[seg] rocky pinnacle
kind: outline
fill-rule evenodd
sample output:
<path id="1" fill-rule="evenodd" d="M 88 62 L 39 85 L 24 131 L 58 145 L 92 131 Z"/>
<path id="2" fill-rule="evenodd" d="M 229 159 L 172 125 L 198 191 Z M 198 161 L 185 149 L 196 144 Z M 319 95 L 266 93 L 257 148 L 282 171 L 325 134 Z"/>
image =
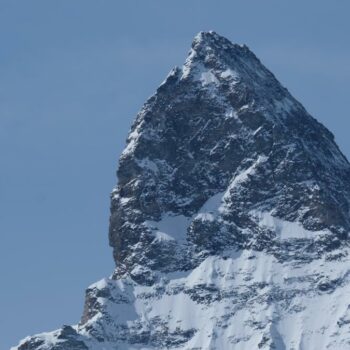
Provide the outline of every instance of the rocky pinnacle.
<path id="1" fill-rule="evenodd" d="M 350 222 L 350 164 L 335 143 L 332 133 L 309 114 L 304 108 L 246 46 L 236 45 L 214 32 L 200 32 L 194 39 L 186 61 L 181 68 L 175 67 L 137 115 L 127 139 L 127 144 L 120 158 L 117 174 L 118 182 L 111 195 L 111 210 L 109 236 L 116 266 L 112 275 L 87 288 L 83 315 L 79 324 L 26 338 L 14 350 L 150 350 L 163 349 L 196 350 L 269 350 L 350 349 L 350 263 L 348 237 Z"/>

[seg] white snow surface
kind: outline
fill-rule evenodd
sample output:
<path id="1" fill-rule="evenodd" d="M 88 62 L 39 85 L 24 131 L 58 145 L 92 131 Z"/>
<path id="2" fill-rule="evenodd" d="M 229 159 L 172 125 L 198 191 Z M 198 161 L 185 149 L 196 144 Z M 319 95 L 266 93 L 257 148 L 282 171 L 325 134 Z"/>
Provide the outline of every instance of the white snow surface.
<path id="1" fill-rule="evenodd" d="M 325 258 L 317 259 L 307 264 L 281 263 L 267 253 L 244 250 L 227 252 L 221 256 L 210 256 L 192 271 L 175 274 L 162 274 L 158 282 L 152 286 L 141 286 L 128 278 L 120 280 L 105 279 L 89 287 L 96 290 L 108 289 L 111 295 L 109 298 L 98 297 L 99 311 L 87 324 L 77 326 L 77 330 L 91 350 L 140 349 L 177 349 L 186 350 L 201 349 L 205 350 L 228 349 L 246 350 L 259 349 L 272 349 L 272 342 L 277 350 L 348 349 L 350 345 L 350 309 L 349 260 L 348 255 L 340 261 Z M 177 334 L 191 330 L 193 334 L 187 341 L 177 346 L 142 345 L 118 342 L 118 334 L 121 325 L 127 327 L 134 336 L 143 332 L 164 333 L 164 325 L 168 334 Z M 106 341 L 98 342 L 91 336 L 89 326 L 96 327 L 96 323 L 104 328 L 98 330 L 103 333 Z M 54 331 L 36 336 L 51 344 L 60 341 Z M 320 284 L 339 280 L 343 282 L 333 290 L 323 290 L 319 288 Z M 113 302 L 122 296 L 125 302 Z"/>
<path id="2" fill-rule="evenodd" d="M 164 215 L 160 221 L 145 221 L 146 226 L 152 230 L 157 240 L 168 240 L 185 241 L 186 237 L 187 228 L 190 223 L 190 218 L 183 215 L 174 215 L 173 213 L 169 213 Z"/>
<path id="3" fill-rule="evenodd" d="M 329 230 L 319 231 L 311 231 L 304 228 L 300 222 L 294 222 L 283 220 L 279 218 L 272 216 L 271 213 L 253 210 L 249 213 L 258 220 L 260 226 L 265 227 L 275 232 L 280 239 L 313 239 L 317 236 L 324 234 L 330 234 Z"/>

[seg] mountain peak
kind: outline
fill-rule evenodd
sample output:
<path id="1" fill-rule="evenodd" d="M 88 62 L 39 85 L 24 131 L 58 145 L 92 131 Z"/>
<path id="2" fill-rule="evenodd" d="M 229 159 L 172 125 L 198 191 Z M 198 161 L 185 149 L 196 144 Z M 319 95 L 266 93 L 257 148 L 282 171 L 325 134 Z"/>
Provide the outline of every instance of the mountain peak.
<path id="1" fill-rule="evenodd" d="M 214 31 L 200 31 L 194 38 L 192 42 L 191 49 L 197 52 L 198 56 L 203 58 L 207 55 L 215 56 L 218 58 L 225 56 L 241 56 L 250 57 L 251 59 L 256 57 L 249 49 L 246 45 L 240 45 L 232 42 L 223 36 L 220 35 Z"/>
<path id="2" fill-rule="evenodd" d="M 211 46 L 209 45 L 217 46 L 221 46 L 222 48 L 226 45 L 234 45 L 229 40 L 215 32 L 216 31 L 200 31 L 194 38 L 192 44 L 192 48 L 197 48 L 201 45 L 206 46 L 204 45 Z"/>
<path id="3" fill-rule="evenodd" d="M 233 56 L 236 55 L 242 56 L 243 53 L 247 51 L 247 47 L 231 43 L 229 40 L 213 31 L 206 32 L 202 31 L 197 34 L 194 39 L 191 46 L 191 50 L 187 59 L 185 65 L 200 63 L 206 65 L 212 61 L 219 61 L 225 59 L 225 55 Z"/>
<path id="4" fill-rule="evenodd" d="M 347 178 L 350 174 L 350 165 L 335 144 L 331 133 L 307 113 L 304 109 L 247 47 L 234 44 L 214 32 L 201 32 L 195 38 L 190 52 L 182 68 L 173 72 L 141 110 L 131 130 L 126 148 L 120 160 L 118 172 L 119 183 L 112 196 L 110 243 L 114 248 L 118 274 L 127 271 L 136 279 L 141 278 L 146 283 L 151 283 L 158 269 L 168 271 L 193 264 L 198 257 L 196 252 L 217 252 L 225 246 L 235 246 L 274 250 L 284 254 L 298 256 L 301 245 L 284 245 L 284 238 L 279 237 L 278 220 L 295 223 L 292 240 L 304 239 L 316 248 L 311 250 L 308 258 L 322 250 L 339 245 L 350 228 L 348 213 L 350 188 Z M 135 226 L 144 239 L 153 239 L 159 221 L 172 222 L 172 216 L 181 217 L 181 229 L 175 237 L 164 229 L 169 240 L 160 239 L 139 252 L 141 235 L 135 234 Z M 168 250 L 170 244 L 178 254 L 153 256 L 146 253 L 153 244 Z"/>
<path id="5" fill-rule="evenodd" d="M 240 98 L 229 98 L 234 102 L 238 102 L 244 96 L 250 95 L 250 99 L 251 103 L 259 103 L 259 108 L 274 109 L 273 103 L 278 104 L 285 109 L 302 109 L 302 107 L 278 81 L 272 73 L 267 69 L 247 46 L 243 45 L 233 44 L 227 39 L 212 31 L 209 32 L 200 32 L 193 40 L 192 47 L 182 68 L 181 80 L 190 80 L 194 82 L 200 83 L 203 90 L 207 90 L 213 95 L 213 89 L 217 88 L 216 95 L 221 98 L 225 95 L 229 94 L 234 95 L 240 91 Z M 271 112 L 270 117 L 276 117 L 276 113 Z"/>
<path id="6" fill-rule="evenodd" d="M 243 51 L 249 51 L 248 47 L 245 45 L 236 44 L 231 42 L 230 40 L 214 31 L 200 31 L 194 38 L 191 45 L 192 49 L 196 50 L 207 49 L 226 50 L 234 47 Z"/>
<path id="7" fill-rule="evenodd" d="M 109 239 L 116 265 L 112 277 L 94 284 L 87 289 L 83 316 L 79 325 L 27 338 L 15 349 L 22 350 L 175 349 L 180 350 L 199 349 L 347 349 L 350 343 L 349 274 L 350 252 L 348 238 L 350 227 L 350 165 L 335 143 L 331 133 L 311 116 L 306 111 L 247 47 L 234 44 L 214 32 L 201 32 L 194 39 L 190 53 L 182 69 L 175 69 L 142 108 L 132 126 L 118 168 L 118 183 L 112 193 Z"/>

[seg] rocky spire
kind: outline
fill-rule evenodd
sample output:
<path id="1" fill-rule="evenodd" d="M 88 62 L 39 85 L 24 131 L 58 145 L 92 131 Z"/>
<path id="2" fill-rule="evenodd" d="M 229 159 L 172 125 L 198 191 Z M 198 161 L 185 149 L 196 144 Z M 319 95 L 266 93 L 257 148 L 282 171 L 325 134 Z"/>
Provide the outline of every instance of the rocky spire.
<path id="1" fill-rule="evenodd" d="M 117 266 L 116 275 L 131 274 L 138 282 L 152 283 L 158 271 L 169 271 L 192 268 L 209 254 L 217 254 L 224 248 L 249 248 L 269 251 L 280 258 L 310 259 L 313 255 L 339 246 L 349 230 L 349 185 L 350 165 L 334 142 L 332 134 L 308 114 L 305 110 L 262 64 L 247 47 L 231 43 L 214 32 L 201 32 L 194 39 L 190 53 L 183 67 L 172 71 L 153 97 L 147 101 L 138 115 L 129 135 L 127 145 L 121 157 L 118 172 L 119 182 L 112 195 L 110 238 Z M 301 228 L 285 240 L 278 227 L 278 220 L 295 223 Z M 160 239 L 157 234 L 160 225 L 168 239 Z M 176 232 L 169 234 L 172 226 Z"/>
<path id="2" fill-rule="evenodd" d="M 247 47 L 234 44 L 214 32 L 201 32 L 194 39 L 190 53 L 182 68 L 175 68 L 139 112 L 129 134 L 126 147 L 121 156 L 118 171 L 118 183 L 111 195 L 110 244 L 113 248 L 116 268 L 112 277 L 98 282 L 87 289 L 84 313 L 79 325 L 27 338 L 15 350 L 57 350 L 204 349 L 276 350 L 295 349 L 348 349 L 350 342 L 350 316 L 348 296 L 350 291 L 348 234 L 349 230 L 350 165 L 338 148 L 331 133 L 305 110 L 262 64 Z"/>

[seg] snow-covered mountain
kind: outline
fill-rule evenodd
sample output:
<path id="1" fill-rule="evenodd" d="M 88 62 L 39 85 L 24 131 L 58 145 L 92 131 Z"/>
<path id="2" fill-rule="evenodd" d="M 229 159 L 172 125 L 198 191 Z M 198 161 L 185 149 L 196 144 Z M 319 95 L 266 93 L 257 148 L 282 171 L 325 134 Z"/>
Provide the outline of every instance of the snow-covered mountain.
<path id="1" fill-rule="evenodd" d="M 118 169 L 118 184 L 111 194 L 110 244 L 113 248 L 116 267 L 111 277 L 101 280 L 87 289 L 84 313 L 79 324 L 24 339 L 14 350 L 115 350 L 119 349 L 244 350 L 260 349 L 293 350 L 350 349 L 350 262 L 348 236 L 350 225 L 350 165 L 335 143 L 333 135 L 306 111 L 261 63 L 247 47 L 234 44 L 214 32 L 201 32 L 194 39 L 191 50 L 182 68 L 175 68 L 139 112 L 130 132 Z"/>

